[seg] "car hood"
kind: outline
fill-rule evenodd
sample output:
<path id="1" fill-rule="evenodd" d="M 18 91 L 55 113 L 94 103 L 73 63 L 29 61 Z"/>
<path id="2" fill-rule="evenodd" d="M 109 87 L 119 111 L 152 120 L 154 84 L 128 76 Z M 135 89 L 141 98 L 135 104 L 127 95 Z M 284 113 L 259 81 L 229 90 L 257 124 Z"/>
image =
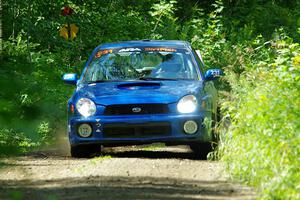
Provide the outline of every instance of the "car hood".
<path id="1" fill-rule="evenodd" d="M 174 103 L 178 101 L 182 96 L 189 94 L 193 94 L 197 95 L 201 90 L 203 86 L 202 82 L 198 81 L 133 81 L 129 81 L 125 82 L 105 82 L 79 86 L 77 90 L 77 98 L 86 97 L 92 99 L 96 104 L 100 105 L 123 104 L 128 104 L 161 103 L 165 104 Z"/>

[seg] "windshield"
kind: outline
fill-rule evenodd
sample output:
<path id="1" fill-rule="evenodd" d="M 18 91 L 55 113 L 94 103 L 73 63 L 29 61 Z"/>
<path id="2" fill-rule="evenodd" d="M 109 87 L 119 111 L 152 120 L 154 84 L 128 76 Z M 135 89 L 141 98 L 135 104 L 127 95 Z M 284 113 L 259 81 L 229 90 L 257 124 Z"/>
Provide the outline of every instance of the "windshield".
<path id="1" fill-rule="evenodd" d="M 191 58 L 191 53 L 185 50 L 162 48 L 125 48 L 121 49 L 115 49 L 101 50 L 95 54 L 84 75 L 84 82 L 118 81 L 137 80 L 180 80 L 184 79 L 189 80 L 198 80 L 198 76 L 194 65 Z"/>

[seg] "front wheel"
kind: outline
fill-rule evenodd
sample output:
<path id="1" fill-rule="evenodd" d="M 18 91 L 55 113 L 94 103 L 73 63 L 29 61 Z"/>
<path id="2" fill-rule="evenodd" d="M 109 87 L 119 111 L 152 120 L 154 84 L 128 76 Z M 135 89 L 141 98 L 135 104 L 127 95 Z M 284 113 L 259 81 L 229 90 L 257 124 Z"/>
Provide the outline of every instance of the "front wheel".
<path id="1" fill-rule="evenodd" d="M 87 145 L 81 145 L 71 146 L 71 157 L 80 158 L 89 158 L 95 156 L 100 155 L 101 151 L 101 145 L 91 144 Z"/>
<path id="2" fill-rule="evenodd" d="M 207 158 L 208 153 L 209 153 L 213 150 L 212 147 L 211 143 L 210 142 L 206 142 L 204 143 L 193 143 L 189 145 L 191 149 L 195 155 L 195 157 L 202 160 L 206 160 Z"/>

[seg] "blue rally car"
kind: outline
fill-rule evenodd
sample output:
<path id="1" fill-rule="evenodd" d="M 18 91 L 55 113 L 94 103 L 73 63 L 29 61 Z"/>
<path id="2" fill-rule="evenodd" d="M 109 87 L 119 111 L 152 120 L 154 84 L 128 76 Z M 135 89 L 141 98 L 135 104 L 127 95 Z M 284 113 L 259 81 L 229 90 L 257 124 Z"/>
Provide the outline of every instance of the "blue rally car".
<path id="1" fill-rule="evenodd" d="M 211 149 L 211 144 L 214 140 L 212 124 L 217 120 L 217 92 L 212 81 L 222 73 L 220 69 L 203 70 L 204 65 L 200 54 L 192 49 L 191 45 L 184 41 L 164 41 L 143 40 L 104 44 L 97 47 L 88 60 L 79 80 L 76 74 L 65 74 L 62 79 L 67 83 L 76 85 L 77 87 L 73 95 L 68 102 L 68 131 L 72 157 L 89 157 L 100 152 L 102 146 L 111 146 L 141 144 L 160 142 L 170 145 L 184 144 L 189 145 L 197 156 L 204 158 Z"/>

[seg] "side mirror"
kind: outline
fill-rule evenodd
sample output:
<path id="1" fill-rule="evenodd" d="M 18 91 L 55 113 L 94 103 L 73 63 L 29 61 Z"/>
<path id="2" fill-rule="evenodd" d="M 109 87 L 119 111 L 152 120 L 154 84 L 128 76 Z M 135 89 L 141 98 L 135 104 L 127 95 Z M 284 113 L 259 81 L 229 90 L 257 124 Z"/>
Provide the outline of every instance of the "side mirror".
<path id="1" fill-rule="evenodd" d="M 223 72 L 221 69 L 210 69 L 208 70 L 207 70 L 204 77 L 206 81 L 215 80 L 225 74 Z"/>
<path id="2" fill-rule="evenodd" d="M 64 74 L 62 79 L 65 83 L 75 85 L 77 84 L 77 79 L 78 81 L 77 76 L 77 74 L 73 73 L 68 73 L 70 74 Z"/>

